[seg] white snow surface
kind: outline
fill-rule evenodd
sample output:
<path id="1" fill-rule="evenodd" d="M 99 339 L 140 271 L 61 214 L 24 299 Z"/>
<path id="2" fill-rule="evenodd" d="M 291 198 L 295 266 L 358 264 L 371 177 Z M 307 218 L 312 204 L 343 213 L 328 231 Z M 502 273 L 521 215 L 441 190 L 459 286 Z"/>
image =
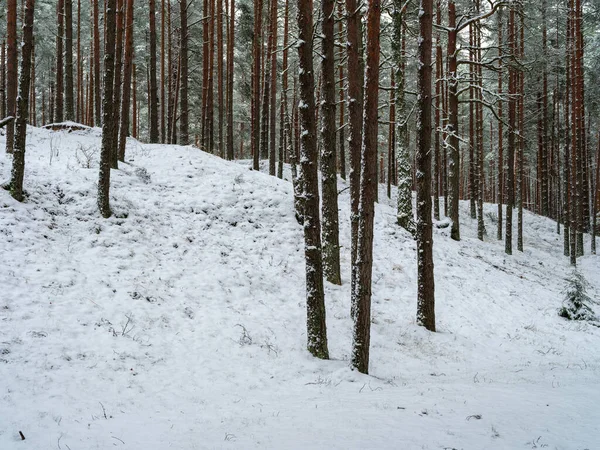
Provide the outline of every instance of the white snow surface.
<path id="1" fill-rule="evenodd" d="M 275 449 L 340 448 L 437 449 L 589 449 L 600 448 L 600 330 L 588 324 L 565 321 L 557 315 L 570 269 L 554 222 L 525 212 L 525 252 L 506 257 L 492 221 L 495 205 L 486 205 L 487 242 L 476 240 L 476 222 L 467 217 L 467 204 L 462 205 L 462 242 L 449 239 L 449 228 L 434 230 L 437 334 L 416 326 L 416 281 L 415 242 L 395 224 L 395 200 L 385 199 L 383 185 L 376 211 L 370 376 L 349 369 L 351 344 L 348 189 L 340 195 L 343 286 L 325 285 L 330 361 L 315 360 L 306 350 L 303 232 L 294 218 L 291 183 L 213 157 L 193 147 L 146 145 L 129 139 L 126 162 L 112 172 L 111 203 L 115 216 L 101 219 L 96 206 L 100 129 L 56 132 L 30 127 L 28 131 L 25 183 L 28 198 L 22 205 L 0 190 L 0 449 L 139 449 L 270 448 Z M 579 260 L 581 271 L 590 283 L 590 297 L 600 299 L 600 257 L 586 256 Z M 0 152 L 0 180 L 9 180 L 12 158 Z"/>

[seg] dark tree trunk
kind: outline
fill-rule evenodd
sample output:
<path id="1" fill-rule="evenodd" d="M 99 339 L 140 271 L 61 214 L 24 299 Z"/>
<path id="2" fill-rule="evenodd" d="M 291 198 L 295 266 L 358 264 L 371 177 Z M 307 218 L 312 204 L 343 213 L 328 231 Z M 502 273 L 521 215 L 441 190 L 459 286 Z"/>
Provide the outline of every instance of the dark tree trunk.
<path id="1" fill-rule="evenodd" d="M 113 118 L 111 122 L 111 142 L 113 142 L 113 147 L 111 151 L 111 168 L 118 169 L 119 151 L 119 126 L 121 121 L 120 114 L 120 107 L 122 99 L 122 88 L 123 48 L 123 42 L 125 7 L 125 0 L 116 0 L 116 33 L 115 56 L 113 99 Z"/>
<path id="2" fill-rule="evenodd" d="M 321 66 L 322 86 L 322 125 L 321 130 L 322 148 L 321 157 L 322 187 L 323 249 L 323 261 L 325 278 L 330 282 L 341 286 L 339 238 L 338 200 L 337 183 L 336 156 L 336 107 L 334 33 L 334 0 L 322 0 L 322 62 Z"/>
<path id="3" fill-rule="evenodd" d="M 179 141 L 181 145 L 189 145 L 189 122 L 188 89 L 188 12 L 187 8 L 188 4 L 188 0 L 180 0 L 181 9 L 180 12 L 181 27 L 180 50 L 180 70 L 178 74 L 180 81 L 180 118 Z M 222 67 L 222 50 L 219 62 L 219 67 Z M 217 0 L 219 5 L 222 0 Z"/>
<path id="4" fill-rule="evenodd" d="M 251 142 L 251 146 L 253 158 L 253 169 L 259 171 L 260 149 L 260 94 L 262 39 L 262 0 L 254 0 L 254 22 L 253 45 L 253 58 L 251 107 L 252 111 Z"/>
<path id="5" fill-rule="evenodd" d="M 497 18 L 498 28 L 498 55 L 499 59 L 498 66 L 498 116 L 500 120 L 498 122 L 498 157 L 497 164 L 498 168 L 497 177 L 497 201 L 498 205 L 497 212 L 498 216 L 497 229 L 497 239 L 502 241 L 503 233 L 503 217 L 504 189 L 504 162 L 503 133 L 504 129 L 503 116 L 503 102 L 502 98 L 503 94 L 503 63 L 502 59 L 503 55 L 503 8 L 500 8 Z"/>
<path id="6" fill-rule="evenodd" d="M 432 42 L 433 0 L 421 0 L 419 18 L 420 32 L 418 49 L 417 100 L 417 141 L 416 166 L 418 173 L 422 175 L 417 177 L 417 224 L 416 228 L 418 281 L 417 286 L 418 305 L 417 310 L 417 323 L 432 331 L 436 331 L 435 316 L 434 277 L 432 225 L 431 184 L 431 116 L 432 90 L 431 86 L 432 78 Z"/>
<path id="7" fill-rule="evenodd" d="M 7 0 L 7 51 L 6 74 L 6 116 L 16 117 L 16 110 L 17 82 L 18 84 L 17 71 L 18 58 L 17 47 L 17 0 Z M 15 125 L 13 121 L 6 126 L 6 153 L 13 153 Z"/>
<path id="8" fill-rule="evenodd" d="M 133 44 L 134 4 L 134 0 L 126 0 L 126 19 L 125 40 L 122 96 L 120 105 L 121 109 L 118 148 L 118 157 L 120 161 L 124 161 L 125 157 L 126 140 L 129 133 L 129 117 L 131 100 L 131 84 L 133 60 Z"/>
<path id="9" fill-rule="evenodd" d="M 105 18 L 106 28 L 104 60 L 103 99 L 102 144 L 101 149 L 98 188 L 98 205 L 101 215 L 105 218 L 109 218 L 112 214 L 109 201 L 110 179 L 110 163 L 111 153 L 113 146 L 111 128 L 111 123 L 113 119 L 113 94 L 114 72 L 115 57 L 116 7 L 116 0 L 107 0 L 107 5 Z"/>
<path id="10" fill-rule="evenodd" d="M 64 76 L 63 47 L 64 23 L 64 0 L 58 0 L 57 5 L 57 24 L 56 47 L 56 71 L 55 75 L 56 79 L 55 96 L 55 122 L 63 122 L 64 118 Z"/>
<path id="11" fill-rule="evenodd" d="M 150 42 L 149 69 L 149 82 L 150 86 L 149 95 L 149 115 L 150 122 L 149 139 L 150 143 L 159 143 L 158 110 L 158 100 L 156 46 L 157 44 L 156 31 L 155 0 L 149 0 L 149 23 L 150 33 L 149 38 Z"/>
<path id="12" fill-rule="evenodd" d="M 18 201 L 23 201 L 23 183 L 25 163 L 26 136 L 27 126 L 31 65 L 33 46 L 33 34 L 34 14 L 35 0 L 26 0 L 25 7 L 22 42 L 22 55 L 18 90 L 14 145 L 13 165 L 11 174 L 10 191 L 11 195 Z"/>
<path id="13" fill-rule="evenodd" d="M 73 69 L 73 9 L 72 0 L 64 0 L 65 39 L 65 119 L 69 121 L 75 120 L 74 88 Z"/>
<path id="14" fill-rule="evenodd" d="M 93 4 L 93 34 L 94 46 L 94 75 L 95 111 L 95 122 L 96 126 L 100 126 L 102 123 L 102 115 L 101 108 L 102 104 L 101 91 L 100 64 L 100 45 L 99 22 L 99 9 L 98 0 L 91 0 Z"/>
<path id="15" fill-rule="evenodd" d="M 327 343 L 326 316 L 324 297 L 319 204 L 317 139 L 315 117 L 315 88 L 313 66 L 313 7 L 312 0 L 298 0 L 297 7 L 298 36 L 299 40 L 297 45 L 300 70 L 299 74 L 300 96 L 300 103 L 299 112 L 302 131 L 301 136 L 301 162 L 303 197 L 303 215 L 305 246 L 307 314 L 307 348 L 313 356 L 323 359 L 328 359 L 329 355 Z"/>
<path id="16" fill-rule="evenodd" d="M 505 251 L 508 255 L 512 255 L 513 209 L 515 205 L 515 178 L 514 170 L 515 160 L 516 128 L 517 124 L 516 117 L 517 101 L 516 97 L 517 91 L 516 87 L 517 83 L 517 70 L 512 63 L 509 67 L 508 104 L 508 144 L 507 175 L 506 180 L 507 184 L 506 215 L 505 238 Z M 516 35 L 515 12 L 515 8 L 512 4 L 509 11 L 508 38 L 508 43 L 511 56 L 516 57 Z"/>
<path id="17" fill-rule="evenodd" d="M 277 28 L 278 24 L 277 20 L 278 18 L 277 9 L 278 0 L 271 0 L 271 33 L 270 37 L 271 43 L 271 53 L 268 55 L 271 66 L 269 71 L 271 75 L 269 80 L 270 84 L 269 88 L 270 90 L 269 125 L 269 174 L 275 177 L 276 165 L 276 109 L 277 77 L 277 45 L 278 39 Z"/>
<path id="18" fill-rule="evenodd" d="M 167 76 L 165 63 L 166 53 L 166 21 L 167 17 L 166 15 L 165 0 L 161 0 L 161 37 L 160 76 L 161 79 L 160 88 L 160 138 L 162 144 L 167 142 L 166 112 L 167 106 L 166 100 L 167 84 Z M 169 6 L 170 8 L 170 0 L 168 0 Z M 184 0 L 184 3 L 188 1 Z"/>
<path id="19" fill-rule="evenodd" d="M 371 313 L 371 292 L 373 253 L 373 234 L 376 192 L 378 187 L 377 168 L 378 101 L 380 46 L 380 27 L 381 5 L 379 0 L 371 0 L 368 5 L 366 20 L 366 57 L 364 111 L 363 122 L 363 139 L 361 161 L 361 168 L 357 250 L 357 255 L 352 269 L 356 274 L 355 283 L 352 287 L 351 303 L 354 326 L 353 333 L 352 366 L 362 373 L 368 373 L 369 363 Z"/>
<path id="20" fill-rule="evenodd" d="M 233 136 L 234 132 L 233 113 L 234 74 L 234 57 L 235 29 L 235 0 L 230 0 L 229 24 L 227 44 L 227 122 L 226 153 L 226 157 L 229 161 L 234 159 L 234 140 Z"/>
<path id="21" fill-rule="evenodd" d="M 350 171 L 349 176 L 350 180 L 351 224 L 351 266 L 353 267 L 357 257 L 357 250 L 360 188 L 362 131 L 363 119 L 363 88 L 364 72 L 362 54 L 362 13 L 356 0 L 345 0 L 346 8 L 347 55 L 348 111 L 349 126 L 348 147 L 350 163 Z M 352 269 L 351 290 L 354 290 L 356 273 Z"/>
<path id="22" fill-rule="evenodd" d="M 452 222 L 451 233 L 451 238 L 456 241 L 460 240 L 459 204 L 460 190 L 460 162 L 458 106 L 458 81 L 456 49 L 457 41 L 456 14 L 455 1 L 449 0 L 448 4 L 449 26 L 447 50 L 448 68 L 448 144 L 449 151 L 448 158 L 448 176 L 449 182 L 448 197 L 450 217 Z"/>
<path id="23" fill-rule="evenodd" d="M 340 175 L 343 180 L 346 180 L 346 154 L 345 143 L 346 139 L 345 134 L 345 113 L 344 64 L 344 49 L 340 46 L 338 58 L 339 72 L 339 169 Z M 338 30 L 339 40 L 343 35 L 343 27 L 344 7 L 343 2 L 338 2 Z"/>

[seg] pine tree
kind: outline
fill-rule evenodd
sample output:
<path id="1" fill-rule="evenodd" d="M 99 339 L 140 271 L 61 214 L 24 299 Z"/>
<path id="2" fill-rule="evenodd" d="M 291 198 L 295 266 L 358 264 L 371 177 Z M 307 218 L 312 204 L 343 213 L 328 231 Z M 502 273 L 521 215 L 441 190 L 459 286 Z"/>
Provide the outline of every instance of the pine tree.
<path id="1" fill-rule="evenodd" d="M 315 88 L 313 66 L 313 5 L 312 0 L 297 0 L 298 42 L 297 46 L 300 71 L 298 76 L 299 80 L 300 99 L 299 114 L 302 131 L 301 136 L 301 160 L 304 234 L 305 244 L 307 312 L 307 348 L 313 356 L 323 359 L 328 359 L 329 355 L 327 342 L 326 317 L 324 298 L 322 257 L 321 248 L 321 229 L 319 207 L 319 196 L 317 166 L 317 141 L 315 115 Z"/>
<path id="2" fill-rule="evenodd" d="M 321 129 L 322 149 L 321 155 L 322 189 L 323 247 L 323 261 L 325 277 L 330 283 L 341 285 L 340 262 L 338 202 L 336 160 L 336 109 L 334 39 L 334 0 L 322 0 L 321 5 L 322 20 L 321 24 L 323 36 L 321 50 L 322 54 L 321 69 L 323 87 L 322 91 L 323 99 L 321 104 L 322 112 L 322 125 Z"/>
<path id="3" fill-rule="evenodd" d="M 361 157 L 361 167 L 358 228 L 357 255 L 352 268 L 356 275 L 351 297 L 352 316 L 354 324 L 351 362 L 352 366 L 362 373 L 368 373 L 369 367 L 370 334 L 371 316 L 371 293 L 373 254 L 373 233 L 375 209 L 375 199 L 378 186 L 377 172 L 378 96 L 379 85 L 380 33 L 381 4 L 379 0 L 371 0 L 368 5 L 366 16 L 366 42 L 365 87 L 363 123 L 363 139 Z"/>
<path id="4" fill-rule="evenodd" d="M 103 96 L 102 144 L 101 147 L 97 202 L 101 215 L 105 218 L 111 217 L 112 213 L 109 200 L 110 182 L 110 160 L 113 147 L 111 128 L 113 117 L 113 91 L 115 59 L 116 5 L 116 0 L 107 0 L 107 5 L 105 18 L 106 28 L 104 59 Z"/>
<path id="5" fill-rule="evenodd" d="M 17 109 L 16 116 L 13 164 L 11 175 L 10 190 L 12 197 L 19 201 L 23 201 L 23 185 L 25 162 L 26 137 L 28 116 L 30 80 L 33 45 L 33 33 L 35 0 L 26 0 L 25 6 L 22 42 L 22 51 L 17 102 Z"/>
<path id="6" fill-rule="evenodd" d="M 417 322 L 430 331 L 436 331 L 433 261 L 432 212 L 431 189 L 431 145 L 432 63 L 433 0 L 421 0 L 419 18 L 418 70 L 417 83 L 417 138 L 416 169 L 419 174 L 417 178 L 417 222 L 416 231 L 417 253 L 417 293 L 418 297 L 417 316 Z"/>

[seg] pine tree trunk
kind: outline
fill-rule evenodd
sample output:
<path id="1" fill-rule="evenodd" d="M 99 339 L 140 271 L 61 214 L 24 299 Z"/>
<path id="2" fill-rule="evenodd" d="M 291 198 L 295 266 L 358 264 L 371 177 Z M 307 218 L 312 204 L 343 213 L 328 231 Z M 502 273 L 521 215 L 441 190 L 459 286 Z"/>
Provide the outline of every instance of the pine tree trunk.
<path id="1" fill-rule="evenodd" d="M 344 50 L 341 46 L 338 57 L 339 73 L 339 167 L 340 175 L 343 180 L 346 180 L 346 158 L 345 143 L 346 139 L 345 134 L 345 110 L 344 67 Z M 338 2 L 338 30 L 339 40 L 343 35 L 343 20 L 344 14 L 343 7 L 343 2 Z"/>
<path id="2" fill-rule="evenodd" d="M 339 235 L 338 201 L 336 159 L 336 108 L 334 34 L 334 0 L 322 0 L 322 56 L 321 70 L 322 82 L 322 124 L 321 128 L 322 150 L 320 158 L 322 178 L 322 215 L 323 261 L 325 278 L 332 284 L 341 285 Z"/>
<path id="3" fill-rule="evenodd" d="M 435 101 L 435 125 L 434 130 L 435 136 L 433 166 L 434 170 L 433 177 L 433 200 L 434 218 L 440 221 L 440 150 L 441 144 L 440 140 L 441 134 L 440 130 L 442 109 L 442 98 L 443 56 L 441 36 L 439 31 L 436 31 L 436 58 Z M 436 24 L 440 27 L 442 23 L 441 4 L 441 0 L 436 0 Z"/>
<path id="4" fill-rule="evenodd" d="M 497 212 L 498 216 L 497 227 L 497 239 L 502 241 L 503 233 L 503 219 L 504 187 L 504 162 L 503 133 L 504 129 L 503 118 L 503 102 L 502 98 L 503 94 L 503 44 L 503 8 L 499 8 L 497 19 L 498 35 L 498 55 L 499 59 L 498 64 L 498 109 L 497 113 L 500 120 L 498 122 L 498 156 L 497 165 L 498 169 L 497 176 L 497 201 L 498 205 Z"/>
<path id="5" fill-rule="evenodd" d="M 149 0 L 149 86 L 150 84 L 148 104 L 149 110 L 149 139 L 150 143 L 159 143 L 158 106 L 157 66 L 157 56 L 156 17 L 155 0 Z"/>
<path id="6" fill-rule="evenodd" d="M 254 8 L 253 58 L 251 107 L 252 111 L 251 142 L 251 147 L 253 158 L 253 170 L 259 170 L 260 148 L 260 91 L 262 42 L 262 0 L 253 0 Z"/>
<path id="7" fill-rule="evenodd" d="M 67 121 L 71 121 L 75 120 L 74 95 L 73 64 L 73 9 L 72 0 L 64 0 L 65 39 L 65 118 Z"/>
<path id="8" fill-rule="evenodd" d="M 123 57 L 123 42 L 125 11 L 125 0 L 116 0 L 116 30 L 115 57 L 113 99 L 113 117 L 111 123 L 111 141 L 114 145 L 111 151 L 111 168 L 118 169 L 119 151 L 119 126 L 121 121 L 120 114 L 120 106 L 122 99 L 122 79 Z"/>
<path id="9" fill-rule="evenodd" d="M 417 101 L 417 138 L 416 167 L 419 174 L 417 178 L 417 221 L 416 230 L 417 252 L 417 323 L 423 326 L 430 331 L 436 331 L 435 314 L 433 246 L 432 227 L 431 172 L 431 145 L 432 63 L 433 0 L 421 0 L 419 18 L 420 31 L 418 48 Z"/>
<path id="10" fill-rule="evenodd" d="M 91 0 L 93 4 L 93 18 L 94 64 L 94 107 L 95 120 L 94 122 L 96 126 L 101 126 L 102 122 L 102 113 L 101 109 L 102 105 L 101 90 L 100 65 L 100 43 L 99 20 L 99 9 L 98 0 Z"/>
<path id="11" fill-rule="evenodd" d="M 76 50 L 77 56 L 77 84 L 76 93 L 77 97 L 76 100 L 76 123 L 85 123 L 84 99 L 83 76 L 83 63 L 81 49 L 81 0 L 77 0 L 77 46 Z"/>
<path id="12" fill-rule="evenodd" d="M 187 0 L 180 1 L 181 9 L 180 13 L 181 27 L 180 50 L 180 70 L 178 74 L 180 86 L 180 118 L 179 141 L 181 145 L 189 145 L 189 122 L 188 89 L 188 27 L 188 19 Z M 220 52 L 219 67 L 222 67 L 222 49 Z M 217 0 L 217 4 L 221 4 L 221 0 Z"/>
<path id="13" fill-rule="evenodd" d="M 110 162 L 111 154 L 114 143 L 112 140 L 111 125 L 113 118 L 113 91 L 115 59 L 116 11 L 116 0 L 107 0 L 105 20 L 106 28 L 104 59 L 103 98 L 102 142 L 100 158 L 100 163 L 98 187 L 98 205 L 101 215 L 105 218 L 109 218 L 112 214 L 109 201 L 110 179 Z"/>
<path id="14" fill-rule="evenodd" d="M 235 0 L 230 0 L 229 25 L 227 43 L 227 121 L 226 152 L 226 159 L 230 160 L 234 160 L 234 142 L 233 133 L 234 135 L 233 110 L 234 80 L 234 55 L 235 33 Z"/>
<path id="15" fill-rule="evenodd" d="M 34 0 L 26 0 L 22 40 L 22 55 L 19 80 L 16 111 L 13 164 L 11 173 L 10 192 L 13 198 L 18 201 L 23 201 L 23 184 L 25 164 L 26 134 L 27 130 L 28 108 L 33 40 L 34 10 L 35 3 Z"/>
<path id="16" fill-rule="evenodd" d="M 7 50 L 6 73 L 6 115 L 12 117 L 16 117 L 16 104 L 18 81 L 17 67 L 18 63 L 17 38 L 17 0 L 7 0 Z M 15 126 L 14 121 L 6 125 L 6 153 L 13 153 Z"/>
<path id="17" fill-rule="evenodd" d="M 512 63 L 509 68 L 508 103 L 508 144 L 507 175 L 506 179 L 507 185 L 506 214 L 505 239 L 505 251 L 508 255 L 512 255 L 513 209 L 515 205 L 515 191 L 514 168 L 514 163 L 516 139 L 516 106 L 517 102 L 516 98 L 517 70 Z M 516 58 L 516 39 L 515 8 L 512 4 L 509 11 L 508 38 L 508 43 L 511 55 Z"/>
<path id="18" fill-rule="evenodd" d="M 160 119 L 160 140 L 163 144 L 167 142 L 166 131 L 166 113 L 167 105 L 166 101 L 167 83 L 167 77 L 165 64 L 166 52 L 166 15 L 165 0 L 161 0 L 161 41 L 160 45 L 161 49 L 160 56 Z M 185 0 L 182 3 L 188 2 Z M 170 0 L 168 0 L 170 7 Z"/>
<path id="19" fill-rule="evenodd" d="M 125 160 L 126 139 L 129 134 L 130 123 L 129 118 L 131 100 L 131 83 L 133 63 L 133 49 L 134 15 L 134 0 L 125 0 L 126 4 L 126 16 L 125 39 L 123 78 L 123 83 L 122 96 L 120 105 L 121 109 L 118 148 L 118 157 L 121 162 Z"/>
<path id="20" fill-rule="evenodd" d="M 369 369 L 370 332 L 371 318 L 371 294 L 373 254 L 373 235 L 376 193 L 378 185 L 377 173 L 378 127 L 378 106 L 380 43 L 380 28 L 381 4 L 379 0 L 370 0 L 366 15 L 366 42 L 365 87 L 363 123 L 363 137 L 361 159 L 360 196 L 359 195 L 357 254 L 352 269 L 356 274 L 351 296 L 351 314 L 354 324 L 351 363 L 359 372 L 367 374 Z"/>
<path id="21" fill-rule="evenodd" d="M 301 136 L 301 159 L 303 210 L 306 270 L 307 326 L 307 348 L 313 356 L 323 359 L 328 359 L 329 355 L 327 343 L 326 316 L 324 297 L 321 243 L 321 229 L 319 207 L 317 135 L 315 116 L 315 88 L 313 66 L 313 6 L 311 0 L 297 0 L 298 45 L 300 101 L 299 112 L 302 131 Z"/>
<path id="22" fill-rule="evenodd" d="M 6 42 L 2 41 L 0 49 L 0 115 L 2 118 L 7 117 L 6 104 Z"/>
<path id="23" fill-rule="evenodd" d="M 349 177 L 350 181 L 351 225 L 351 267 L 354 267 L 357 257 L 358 226 L 361 170 L 361 157 L 363 114 L 363 100 L 364 92 L 363 88 L 364 74 L 362 39 L 362 12 L 358 5 L 356 0 L 345 0 L 346 7 L 347 59 L 348 86 L 347 90 L 348 100 L 348 146 L 350 165 Z M 351 276 L 351 291 L 353 291 L 356 281 L 356 272 L 352 269 Z"/>
<path id="24" fill-rule="evenodd" d="M 460 162 L 458 107 L 458 81 L 456 48 L 457 42 L 456 15 L 455 1 L 449 0 L 448 5 L 449 28 L 447 49 L 448 69 L 448 143 L 449 150 L 448 159 L 448 178 L 449 182 L 448 197 L 450 216 L 452 222 L 451 233 L 452 240 L 460 241 L 459 205 L 460 191 Z"/>

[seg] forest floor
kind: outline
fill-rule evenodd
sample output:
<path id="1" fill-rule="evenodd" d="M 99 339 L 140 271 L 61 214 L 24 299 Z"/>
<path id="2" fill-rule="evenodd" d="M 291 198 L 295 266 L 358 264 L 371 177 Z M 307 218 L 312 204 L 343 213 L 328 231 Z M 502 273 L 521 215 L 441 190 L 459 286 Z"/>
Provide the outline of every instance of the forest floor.
<path id="1" fill-rule="evenodd" d="M 479 449 L 597 449 L 600 444 L 600 329 L 586 323 L 566 321 L 557 315 L 571 271 L 553 221 L 525 212 L 525 252 L 506 257 L 503 243 L 495 239 L 495 205 L 486 205 L 486 242 L 476 239 L 476 222 L 468 217 L 468 203 L 461 204 L 463 241 L 451 241 L 448 228 L 434 229 L 437 334 L 415 325 L 416 297 L 415 241 L 395 225 L 394 201 L 386 199 L 381 185 L 375 228 L 370 376 L 362 375 L 348 368 L 352 329 L 349 284 L 349 198 L 345 183 L 340 180 L 342 287 L 325 284 L 330 361 L 313 359 L 306 350 L 303 241 L 301 227 L 295 222 L 290 183 L 248 169 L 246 163 L 229 163 L 191 147 L 147 145 L 129 139 L 126 163 L 112 173 L 112 219 L 101 219 L 95 203 L 101 130 L 56 132 L 30 127 L 27 143 L 26 202 L 17 204 L 5 190 L 0 190 L 0 449 L 71 450 L 109 449 L 300 448 Z M 578 267 L 590 283 L 589 296 L 600 301 L 600 256 L 583 256 Z M 11 159 L 1 151 L 0 180 L 9 180 Z"/>

